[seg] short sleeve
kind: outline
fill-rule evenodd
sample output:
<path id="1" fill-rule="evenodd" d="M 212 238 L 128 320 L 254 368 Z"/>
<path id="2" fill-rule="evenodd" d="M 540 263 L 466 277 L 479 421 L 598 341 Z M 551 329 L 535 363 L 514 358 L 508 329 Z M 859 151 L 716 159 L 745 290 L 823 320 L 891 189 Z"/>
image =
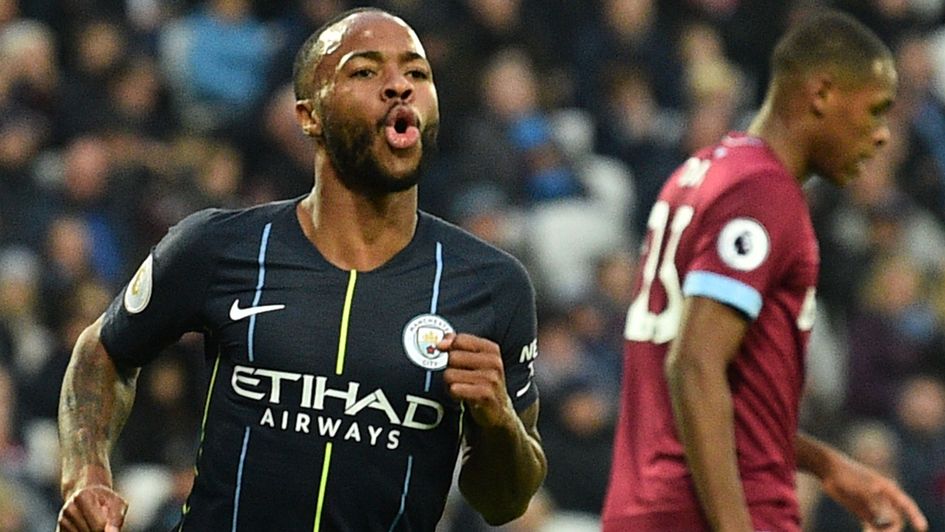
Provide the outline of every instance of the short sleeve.
<path id="1" fill-rule="evenodd" d="M 682 288 L 684 295 L 708 297 L 738 309 L 753 320 L 760 314 L 766 289 L 774 284 L 800 254 L 802 247 L 798 245 L 799 224 L 806 218 L 806 204 L 797 183 L 769 174 L 759 173 L 744 178 L 721 194 L 700 213 L 692 247 L 694 254 L 689 264 Z"/>
<path id="2" fill-rule="evenodd" d="M 534 289 L 527 273 L 520 263 L 512 259 L 511 272 L 499 286 L 496 296 L 496 308 L 497 324 L 499 328 L 498 341 L 503 358 L 507 391 L 516 410 L 521 411 L 531 405 L 538 397 L 538 391 L 534 379 L 534 365 L 537 355 L 537 321 Z"/>
<path id="3" fill-rule="evenodd" d="M 125 365 L 142 366 L 186 332 L 199 330 L 203 299 L 212 271 L 215 242 L 211 235 L 211 226 L 214 210 L 204 210 L 189 216 L 173 227 L 144 260 L 131 280 L 112 302 L 105 312 L 101 338 L 106 350 L 115 361 Z"/>

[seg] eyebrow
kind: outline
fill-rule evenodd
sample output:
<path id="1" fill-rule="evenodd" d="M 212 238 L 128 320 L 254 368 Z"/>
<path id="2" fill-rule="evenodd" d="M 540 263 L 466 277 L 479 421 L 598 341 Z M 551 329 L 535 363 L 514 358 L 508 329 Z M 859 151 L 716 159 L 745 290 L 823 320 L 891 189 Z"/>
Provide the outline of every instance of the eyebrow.
<path id="1" fill-rule="evenodd" d="M 895 101 L 893 98 L 886 98 L 886 99 L 874 106 L 873 109 L 878 112 L 886 112 L 894 105 Z"/>
<path id="2" fill-rule="evenodd" d="M 340 70 L 345 65 L 352 60 L 359 58 L 363 58 L 377 62 L 382 62 L 385 58 L 385 54 L 379 51 L 369 50 L 371 51 L 352 51 L 347 54 L 340 60 L 337 68 Z M 426 57 L 414 51 L 406 51 L 397 56 L 400 63 L 406 63 L 418 60 L 428 62 Z"/>

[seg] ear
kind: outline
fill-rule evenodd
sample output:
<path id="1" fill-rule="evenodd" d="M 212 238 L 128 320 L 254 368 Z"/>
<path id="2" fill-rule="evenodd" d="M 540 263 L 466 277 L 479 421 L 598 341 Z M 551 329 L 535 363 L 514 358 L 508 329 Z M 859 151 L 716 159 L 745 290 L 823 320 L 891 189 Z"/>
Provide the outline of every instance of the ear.
<path id="1" fill-rule="evenodd" d="M 311 99 L 298 100 L 295 105 L 295 111 L 298 122 L 304 134 L 310 137 L 319 137 L 322 132 L 322 128 L 320 119 L 314 107 L 314 101 Z"/>
<path id="2" fill-rule="evenodd" d="M 836 96 L 835 93 L 836 84 L 834 79 L 828 74 L 816 74 L 809 77 L 805 85 L 805 90 L 807 94 L 811 112 L 816 118 L 822 118 L 833 103 Z"/>

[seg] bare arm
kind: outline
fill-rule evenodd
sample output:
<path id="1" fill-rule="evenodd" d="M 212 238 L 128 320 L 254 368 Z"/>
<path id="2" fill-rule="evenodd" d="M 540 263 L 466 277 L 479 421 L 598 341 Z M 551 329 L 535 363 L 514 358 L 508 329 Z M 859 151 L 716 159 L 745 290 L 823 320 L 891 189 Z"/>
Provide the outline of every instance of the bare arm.
<path id="1" fill-rule="evenodd" d="M 61 490 L 65 503 L 60 514 L 59 525 L 64 530 L 102 530 L 106 521 L 119 527 L 127 505 L 112 490 L 112 479 L 109 456 L 133 404 L 138 370 L 118 368 L 108 355 L 100 340 L 102 318 L 99 319 L 80 334 L 65 374 L 61 392 L 59 410 L 59 431 L 62 459 Z"/>
<path id="2" fill-rule="evenodd" d="M 539 408 L 537 401 L 506 425 L 488 429 L 473 423 L 468 423 L 467 439 L 468 451 L 460 474 L 459 485 L 464 496 L 485 518 L 492 525 L 502 524 L 521 516 L 546 475 L 547 465 L 536 427 Z"/>
<path id="3" fill-rule="evenodd" d="M 902 530 L 906 518 L 915 530 L 924 531 L 928 529 L 928 522 L 915 502 L 893 481 L 870 468 L 857 462 L 829 445 L 799 432 L 795 439 L 795 451 L 798 468 L 812 473 L 820 479 L 825 492 L 861 520 L 867 530 Z"/>
<path id="4" fill-rule="evenodd" d="M 677 427 L 703 511 L 714 530 L 749 531 L 753 530 L 737 466 L 731 393 L 726 376 L 727 367 L 737 354 L 748 325 L 746 318 L 734 309 L 710 299 L 699 297 L 686 298 L 679 335 L 671 346 L 665 365 L 665 369 Z"/>
<path id="5" fill-rule="evenodd" d="M 522 515 L 546 475 L 547 463 L 537 430 L 537 422 L 539 407 L 537 402 L 523 411 L 520 416 L 516 414 L 506 390 L 503 365 L 498 346 L 490 341 L 466 334 L 444 338 L 440 348 L 450 351 L 449 365 L 443 376 L 452 397 L 465 402 L 468 416 L 465 427 L 466 446 L 459 481 L 460 490 L 472 506 L 483 515 L 487 522 L 494 525 L 505 523 Z"/>

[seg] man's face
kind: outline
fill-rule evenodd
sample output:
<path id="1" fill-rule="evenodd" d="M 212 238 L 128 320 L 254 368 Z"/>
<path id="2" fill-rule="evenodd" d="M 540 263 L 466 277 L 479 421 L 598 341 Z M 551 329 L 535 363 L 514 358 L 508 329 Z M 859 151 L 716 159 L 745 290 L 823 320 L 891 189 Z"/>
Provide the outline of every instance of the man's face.
<path id="1" fill-rule="evenodd" d="M 893 62 L 876 60 L 868 82 L 835 87 L 833 96 L 823 110 L 821 136 L 815 144 L 812 160 L 814 172 L 841 187 L 860 176 L 867 161 L 873 157 L 878 149 L 889 141 L 890 133 L 887 118 L 888 112 L 893 103 L 897 88 L 897 75 Z"/>
<path id="2" fill-rule="evenodd" d="M 434 148 L 439 117 L 436 92 L 429 63 L 415 33 L 400 19 L 377 13 L 360 13 L 347 18 L 326 33 L 334 42 L 325 43 L 328 51 L 316 68 L 315 110 L 321 122 L 321 139 L 341 181 L 350 189 L 371 195 L 402 191 L 413 187 L 419 178 L 424 146 Z"/>

